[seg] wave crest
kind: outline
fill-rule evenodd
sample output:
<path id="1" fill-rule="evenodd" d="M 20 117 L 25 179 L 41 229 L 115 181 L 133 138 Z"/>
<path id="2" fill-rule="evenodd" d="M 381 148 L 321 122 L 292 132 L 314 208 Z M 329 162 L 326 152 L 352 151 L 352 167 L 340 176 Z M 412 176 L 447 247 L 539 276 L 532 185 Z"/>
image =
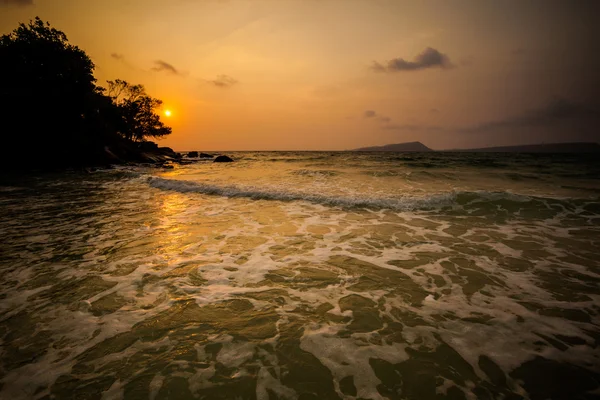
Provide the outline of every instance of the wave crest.
<path id="1" fill-rule="evenodd" d="M 173 180 L 156 177 L 147 177 L 149 185 L 162 190 L 169 190 L 185 193 L 195 193 L 233 198 L 246 198 L 254 200 L 295 201 L 304 201 L 317 204 L 347 208 L 388 209 L 396 211 L 458 209 L 473 215 L 485 215 L 506 218 L 518 216 L 539 219 L 547 219 L 566 213 L 574 216 L 585 215 L 600 215 L 599 199 L 550 198 L 531 196 L 500 191 L 496 192 L 480 191 L 455 191 L 419 197 L 413 196 L 379 197 L 364 195 L 347 196 L 300 192 L 264 187 L 223 186 L 182 180 Z"/>
<path id="2" fill-rule="evenodd" d="M 149 186 L 164 190 L 171 190 L 183 193 L 196 193 L 234 198 L 247 198 L 255 200 L 298 201 L 304 201 L 312 203 L 331 206 L 368 208 L 375 209 L 389 209 L 403 211 L 422 209 L 430 209 L 453 205 L 456 198 L 456 193 L 448 193 L 423 197 L 415 197 L 407 196 L 392 198 L 388 198 L 361 196 L 333 196 L 280 190 L 265 188 L 214 185 L 182 180 L 172 180 L 155 177 L 148 177 Z"/>

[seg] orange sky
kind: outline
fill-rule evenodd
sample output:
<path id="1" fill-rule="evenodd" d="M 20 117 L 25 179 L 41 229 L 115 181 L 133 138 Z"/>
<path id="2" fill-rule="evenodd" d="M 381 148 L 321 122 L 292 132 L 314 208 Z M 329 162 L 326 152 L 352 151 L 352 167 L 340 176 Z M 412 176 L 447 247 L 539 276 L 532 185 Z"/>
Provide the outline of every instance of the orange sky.
<path id="1" fill-rule="evenodd" d="M 167 121 L 174 133 L 158 143 L 180 150 L 341 150 L 364 146 L 418 140 L 435 149 L 560 141 L 599 141 L 600 45 L 600 1 L 508 0 L 504 1 L 291 0 L 0 0 L 0 33 L 6 33 L 37 15 L 68 34 L 70 41 L 85 50 L 94 61 L 99 85 L 115 77 L 145 85 L 151 95 L 161 98 L 173 114 Z"/>

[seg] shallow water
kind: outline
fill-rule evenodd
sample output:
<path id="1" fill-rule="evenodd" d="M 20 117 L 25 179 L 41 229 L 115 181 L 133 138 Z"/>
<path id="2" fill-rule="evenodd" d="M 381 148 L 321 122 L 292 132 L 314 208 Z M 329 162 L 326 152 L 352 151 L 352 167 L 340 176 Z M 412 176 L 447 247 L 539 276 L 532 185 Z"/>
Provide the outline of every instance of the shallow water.
<path id="1" fill-rule="evenodd" d="M 169 170 L 126 168 L 83 174 L 4 176 L 0 188 L 0 398 L 157 399 L 275 399 L 594 398 L 600 395 L 600 163 L 574 156 L 461 154 L 243 153 L 233 153 L 235 164 L 198 163 Z"/>

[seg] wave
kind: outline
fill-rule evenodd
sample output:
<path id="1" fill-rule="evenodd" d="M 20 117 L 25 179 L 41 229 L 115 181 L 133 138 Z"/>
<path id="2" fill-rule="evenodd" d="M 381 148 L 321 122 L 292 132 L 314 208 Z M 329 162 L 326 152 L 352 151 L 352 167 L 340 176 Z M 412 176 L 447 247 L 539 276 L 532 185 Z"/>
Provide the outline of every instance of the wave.
<path id="1" fill-rule="evenodd" d="M 248 198 L 254 200 L 299 201 L 306 201 L 312 203 L 331 206 L 367 208 L 372 209 L 389 209 L 403 211 L 422 209 L 431 209 L 446 206 L 451 206 L 455 201 L 456 193 L 447 193 L 425 197 L 411 197 L 411 196 L 388 198 L 361 196 L 335 196 L 297 192 L 265 188 L 213 185 L 181 180 L 172 180 L 155 177 L 149 177 L 148 182 L 152 187 L 164 190 L 171 190 L 183 193 L 197 193 L 209 195 L 215 195 L 233 198 Z"/>
<path id="2" fill-rule="evenodd" d="M 396 211 L 429 210 L 443 210 L 458 209 L 474 215 L 494 215 L 506 217 L 517 215 L 546 219 L 564 212 L 569 212 L 575 215 L 584 212 L 599 214 L 594 206 L 598 204 L 598 199 L 558 198 L 531 196 L 501 191 L 496 192 L 480 191 L 455 191 L 424 196 L 373 197 L 366 195 L 344 196 L 298 192 L 265 187 L 244 187 L 231 185 L 227 186 L 214 185 L 182 180 L 174 180 L 156 177 L 148 177 L 148 183 L 152 187 L 163 190 L 169 190 L 185 193 L 195 193 L 233 198 L 246 198 L 254 200 L 295 201 L 304 201 L 317 204 L 347 208 L 390 209 Z"/>

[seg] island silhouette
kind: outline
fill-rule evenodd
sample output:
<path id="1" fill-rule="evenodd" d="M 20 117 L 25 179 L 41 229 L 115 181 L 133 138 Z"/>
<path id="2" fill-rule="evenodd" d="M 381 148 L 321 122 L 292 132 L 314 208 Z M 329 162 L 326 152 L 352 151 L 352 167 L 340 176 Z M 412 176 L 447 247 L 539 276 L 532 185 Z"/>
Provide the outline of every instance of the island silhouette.
<path id="1" fill-rule="evenodd" d="M 560 143 L 519 145 L 505 146 L 499 146 L 480 148 L 453 149 L 449 150 L 434 150 L 417 141 L 415 142 L 409 142 L 358 148 L 351 151 L 366 152 L 431 152 L 435 151 L 454 152 L 480 152 L 501 153 L 505 152 L 512 153 L 593 153 L 600 152 L 600 144 L 592 142 L 574 142 Z"/>

